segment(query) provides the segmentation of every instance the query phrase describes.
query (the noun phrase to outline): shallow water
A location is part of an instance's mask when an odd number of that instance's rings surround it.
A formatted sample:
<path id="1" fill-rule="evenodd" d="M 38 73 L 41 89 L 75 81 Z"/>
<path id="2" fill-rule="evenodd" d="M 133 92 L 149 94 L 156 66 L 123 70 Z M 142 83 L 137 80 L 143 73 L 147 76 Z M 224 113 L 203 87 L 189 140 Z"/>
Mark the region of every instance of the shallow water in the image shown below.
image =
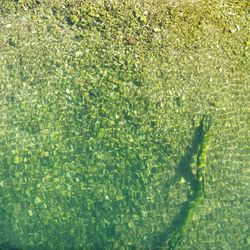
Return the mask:
<path id="1" fill-rule="evenodd" d="M 182 21 L 185 9 L 181 15 L 177 6 L 172 15 L 177 20 L 168 23 L 168 28 L 160 28 L 153 33 L 136 23 L 136 44 L 127 44 L 127 29 L 118 31 L 107 28 L 104 33 L 93 26 L 83 28 L 70 25 L 53 16 L 51 12 L 38 11 L 33 14 L 32 9 L 20 10 L 16 14 L 2 15 L 0 19 L 0 91 L 0 242 L 5 250 L 14 247 L 22 249 L 80 249 L 150 249 L 168 241 L 181 221 L 180 211 L 185 203 L 189 201 L 192 190 L 187 181 L 181 177 L 178 168 L 189 150 L 195 130 L 203 114 L 213 115 L 212 139 L 207 158 L 206 182 L 206 197 L 177 248 L 182 249 L 249 249 L 249 142 L 249 97 L 246 18 L 243 6 L 235 3 L 221 8 L 222 17 L 213 21 L 206 16 L 200 19 L 200 26 L 192 26 L 198 17 L 196 12 Z M 222 21 L 227 15 L 231 16 L 228 31 L 220 28 Z M 195 165 L 195 154 L 191 166 Z"/>

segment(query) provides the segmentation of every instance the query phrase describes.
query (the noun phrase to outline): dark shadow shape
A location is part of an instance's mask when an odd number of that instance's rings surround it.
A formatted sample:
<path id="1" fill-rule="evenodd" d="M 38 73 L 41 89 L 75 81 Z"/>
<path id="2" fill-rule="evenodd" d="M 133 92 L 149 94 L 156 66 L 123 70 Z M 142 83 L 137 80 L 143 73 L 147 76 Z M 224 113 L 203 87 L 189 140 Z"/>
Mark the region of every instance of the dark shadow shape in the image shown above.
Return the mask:
<path id="1" fill-rule="evenodd" d="M 177 182 L 180 177 L 183 177 L 190 185 L 193 192 L 190 196 L 188 200 L 181 205 L 180 211 L 173 219 L 171 223 L 165 231 L 157 235 L 155 235 L 151 241 L 151 250 L 162 249 L 167 249 L 172 250 L 167 244 L 173 234 L 181 228 L 182 224 L 186 217 L 192 203 L 196 198 L 198 194 L 196 193 L 198 192 L 200 183 L 197 181 L 196 176 L 192 173 L 192 169 L 191 165 L 193 161 L 193 157 L 197 155 L 199 150 L 200 145 L 204 134 L 203 125 L 203 118 L 200 124 L 195 130 L 193 138 L 191 142 L 191 146 L 187 147 L 186 153 L 177 166 L 176 174 L 173 178 L 174 183 Z"/>
<path id="2" fill-rule="evenodd" d="M 0 243 L 0 250 L 24 250 L 21 248 L 17 248 L 19 247 L 13 246 L 10 242 L 6 242 L 4 243 Z"/>

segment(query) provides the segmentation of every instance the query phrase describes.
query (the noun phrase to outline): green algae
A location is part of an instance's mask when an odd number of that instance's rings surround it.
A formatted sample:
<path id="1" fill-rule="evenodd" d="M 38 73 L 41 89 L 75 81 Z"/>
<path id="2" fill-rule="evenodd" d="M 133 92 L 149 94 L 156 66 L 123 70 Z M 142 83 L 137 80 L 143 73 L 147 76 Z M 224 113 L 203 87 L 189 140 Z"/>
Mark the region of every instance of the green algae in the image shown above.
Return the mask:
<path id="1" fill-rule="evenodd" d="M 244 149 L 247 143 L 245 135 L 247 114 L 245 108 L 247 101 L 247 58 L 248 40 L 247 1 L 193 1 L 189 3 L 183 1 L 134 1 L 101 1 L 104 3 L 89 1 L 5 1 L 0 3 L 1 17 L 0 49 L 1 53 L 1 99 L 0 103 L 1 117 L 1 149 L 0 153 L 1 169 L 1 231 L 0 238 L 3 246 L 30 248 L 38 247 L 48 249 L 75 247 L 116 249 L 155 247 L 155 239 L 171 224 L 183 204 L 192 193 L 192 186 L 186 181 L 180 185 L 173 177 L 176 173 L 176 167 L 192 141 L 192 136 L 203 113 L 211 114 L 215 118 L 213 146 L 209 153 L 205 204 L 197 211 L 187 233 L 183 234 L 180 249 L 204 249 L 222 245 L 226 248 L 244 249 L 247 230 L 240 226 L 235 233 L 231 227 L 231 223 L 244 225 L 248 216 L 243 204 L 237 205 L 242 198 L 247 197 L 246 178 L 237 184 L 238 190 L 232 189 L 246 160 L 247 155 Z M 169 227 L 166 242 L 170 239 L 176 225 Z M 230 208 L 231 200 L 235 209 Z"/>
<path id="2" fill-rule="evenodd" d="M 211 138 L 211 133 L 210 129 L 211 125 L 211 116 L 204 115 L 197 130 L 197 133 L 195 134 L 197 143 L 199 148 L 197 153 L 196 160 L 196 174 L 190 173 L 192 179 L 193 185 L 192 183 L 193 189 L 193 194 L 187 206 L 183 220 L 176 231 L 171 238 L 168 243 L 169 249 L 175 249 L 177 245 L 180 241 L 184 233 L 186 233 L 189 227 L 193 217 L 197 210 L 203 202 L 205 197 L 205 182 L 206 160 L 209 146 Z M 197 148 L 197 146 L 193 147 Z"/>

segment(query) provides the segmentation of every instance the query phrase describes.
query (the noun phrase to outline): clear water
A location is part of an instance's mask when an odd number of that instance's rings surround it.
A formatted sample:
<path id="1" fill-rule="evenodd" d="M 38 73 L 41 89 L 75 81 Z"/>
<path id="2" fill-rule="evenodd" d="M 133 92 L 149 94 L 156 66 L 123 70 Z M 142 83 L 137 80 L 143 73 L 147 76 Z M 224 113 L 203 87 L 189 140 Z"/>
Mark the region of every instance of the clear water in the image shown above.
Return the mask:
<path id="1" fill-rule="evenodd" d="M 181 220 L 180 211 L 192 192 L 189 183 L 178 174 L 177 168 L 190 148 L 194 132 L 203 114 L 211 114 L 213 118 L 212 139 L 207 158 L 206 182 L 206 200 L 199 208 L 177 249 L 249 249 L 250 240 L 249 227 L 249 83 L 248 74 L 246 16 L 236 3 L 221 9 L 228 12 L 235 10 L 238 15 L 231 15 L 231 30 L 224 32 L 219 26 L 220 22 L 202 19 L 202 28 L 192 27 L 191 23 L 184 24 L 179 20 L 169 24 L 169 30 L 163 29 L 152 34 L 143 29 L 139 30 L 136 44 L 124 43 L 129 35 L 126 30 L 101 32 L 94 28 L 82 30 L 41 11 L 34 14 L 30 9 L 0 17 L 0 229 L 0 244 L 3 249 L 17 248 L 23 249 L 150 249 L 169 239 Z"/>

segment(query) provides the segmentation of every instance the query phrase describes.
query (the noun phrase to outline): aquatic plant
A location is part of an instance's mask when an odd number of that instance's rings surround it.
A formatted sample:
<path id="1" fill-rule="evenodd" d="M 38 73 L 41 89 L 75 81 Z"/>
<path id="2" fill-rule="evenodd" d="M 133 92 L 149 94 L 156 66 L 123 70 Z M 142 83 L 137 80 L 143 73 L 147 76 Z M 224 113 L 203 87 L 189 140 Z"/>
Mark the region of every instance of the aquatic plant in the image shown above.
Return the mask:
<path id="1" fill-rule="evenodd" d="M 206 161 L 208 149 L 210 144 L 211 134 L 210 130 L 212 119 L 210 115 L 204 115 L 197 130 L 197 134 L 198 138 L 197 142 L 199 145 L 199 150 L 197 155 L 196 164 L 196 174 L 190 173 L 193 177 L 194 184 L 193 187 L 193 194 L 189 203 L 187 207 L 186 214 L 181 224 L 173 235 L 168 243 L 170 249 L 175 249 L 175 248 L 181 239 L 183 234 L 187 231 L 191 220 L 196 211 L 202 203 L 205 197 L 205 179 Z"/>

